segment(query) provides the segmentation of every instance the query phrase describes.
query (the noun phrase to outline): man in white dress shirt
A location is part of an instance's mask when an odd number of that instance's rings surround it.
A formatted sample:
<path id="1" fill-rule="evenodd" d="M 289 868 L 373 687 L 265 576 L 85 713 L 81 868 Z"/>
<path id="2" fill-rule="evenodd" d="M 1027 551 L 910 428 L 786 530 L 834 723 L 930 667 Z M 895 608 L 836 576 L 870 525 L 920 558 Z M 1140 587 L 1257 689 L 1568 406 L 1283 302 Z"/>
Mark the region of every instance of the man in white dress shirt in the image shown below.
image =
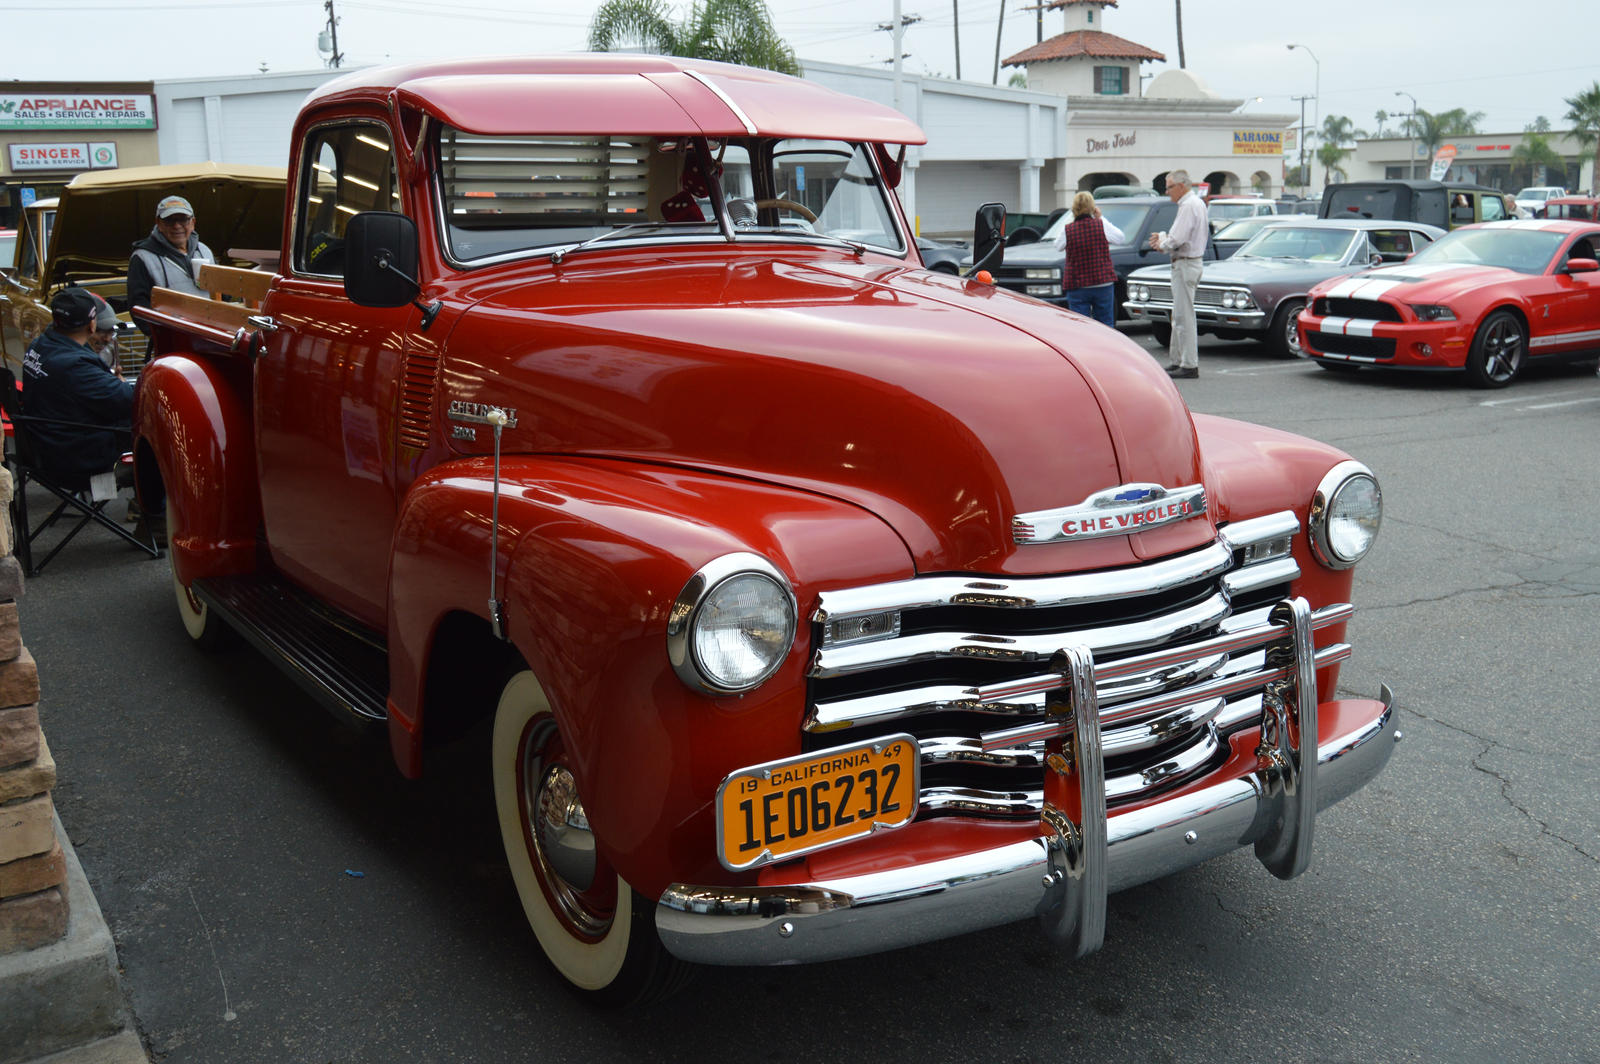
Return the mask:
<path id="1" fill-rule="evenodd" d="M 1151 249 L 1168 253 L 1171 257 L 1172 325 L 1169 351 L 1177 360 L 1166 368 L 1170 376 L 1181 379 L 1193 379 L 1199 376 L 1197 327 L 1194 306 L 1194 300 L 1202 269 L 1201 264 L 1207 241 L 1209 224 L 1206 209 L 1199 195 L 1194 191 L 1186 170 L 1174 169 L 1167 174 L 1166 193 L 1178 207 L 1177 217 L 1169 231 L 1151 234 L 1149 242 Z"/>

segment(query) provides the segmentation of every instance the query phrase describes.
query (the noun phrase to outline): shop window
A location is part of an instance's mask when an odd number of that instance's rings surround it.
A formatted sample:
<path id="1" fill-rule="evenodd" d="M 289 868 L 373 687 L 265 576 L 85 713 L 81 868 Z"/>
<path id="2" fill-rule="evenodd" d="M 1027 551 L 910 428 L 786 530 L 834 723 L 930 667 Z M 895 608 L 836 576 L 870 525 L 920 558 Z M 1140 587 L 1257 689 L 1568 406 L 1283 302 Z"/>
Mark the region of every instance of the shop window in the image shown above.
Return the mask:
<path id="1" fill-rule="evenodd" d="M 1105 95 L 1121 95 L 1127 93 L 1127 83 L 1126 68 L 1118 66 L 1096 66 L 1094 70 L 1094 93 Z"/>

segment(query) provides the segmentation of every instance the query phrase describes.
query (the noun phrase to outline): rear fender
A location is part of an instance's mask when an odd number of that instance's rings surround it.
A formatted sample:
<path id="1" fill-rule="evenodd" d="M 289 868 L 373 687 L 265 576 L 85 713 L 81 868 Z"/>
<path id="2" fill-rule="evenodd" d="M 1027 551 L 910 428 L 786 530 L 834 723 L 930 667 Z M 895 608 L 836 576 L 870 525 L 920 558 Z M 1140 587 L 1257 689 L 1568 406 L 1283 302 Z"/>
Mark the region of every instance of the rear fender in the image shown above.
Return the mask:
<path id="1" fill-rule="evenodd" d="M 808 620 L 821 589 L 905 578 L 913 574 L 907 547 L 882 521 L 855 506 L 812 494 L 727 478 L 617 462 L 516 457 L 502 461 L 497 562 L 507 638 L 544 687 L 575 762 L 571 766 L 604 855 L 637 889 L 653 894 L 688 873 L 726 878 L 714 856 L 711 803 L 717 784 L 736 767 L 799 753 L 810 645 Z M 492 460 L 475 458 L 437 468 L 415 482 L 403 505 L 393 553 L 390 596 L 391 742 L 403 773 L 420 775 L 423 727 L 447 694 L 427 684 L 430 660 L 443 621 L 464 612 L 488 620 Z M 736 550 L 761 554 L 789 575 L 799 603 L 799 635 L 787 660 L 769 681 L 743 696 L 715 698 L 692 691 L 675 675 L 666 653 L 666 626 L 674 601 L 692 575 L 709 561 Z"/>
<path id="2" fill-rule="evenodd" d="M 255 456 L 253 414 L 249 401 L 248 369 L 180 353 L 157 358 L 146 366 L 137 384 L 133 424 L 141 490 L 148 498 L 152 472 L 158 472 L 164 487 L 171 534 L 170 545 L 175 571 L 181 581 L 246 572 L 256 567 L 256 534 L 262 522 Z"/>

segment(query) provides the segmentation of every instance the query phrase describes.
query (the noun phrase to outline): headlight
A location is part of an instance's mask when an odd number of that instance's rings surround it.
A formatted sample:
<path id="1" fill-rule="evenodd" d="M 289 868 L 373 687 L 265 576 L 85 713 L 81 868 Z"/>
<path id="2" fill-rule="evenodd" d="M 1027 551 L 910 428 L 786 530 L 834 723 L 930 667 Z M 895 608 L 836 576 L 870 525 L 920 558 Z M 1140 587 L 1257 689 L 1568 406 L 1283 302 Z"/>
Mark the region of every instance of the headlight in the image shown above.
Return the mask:
<path id="1" fill-rule="evenodd" d="M 1232 308 L 1236 306 L 1236 297 L 1234 292 L 1225 292 L 1222 296 L 1221 303 L 1224 308 Z"/>
<path id="2" fill-rule="evenodd" d="M 713 695 L 735 694 L 751 690 L 769 678 L 789 653 L 797 629 L 797 605 L 787 580 L 769 560 L 752 553 L 734 553 L 708 563 L 687 582 L 672 608 L 667 627 L 668 657 L 681 680 L 694 689 Z"/>
<path id="3" fill-rule="evenodd" d="M 1425 304 L 1421 305 L 1412 305 L 1411 309 L 1420 321 L 1456 321 L 1456 316 L 1450 307 L 1443 305 L 1436 305 Z"/>
<path id="4" fill-rule="evenodd" d="M 1149 289 L 1143 284 L 1132 286 L 1131 294 L 1133 301 L 1144 302 L 1149 300 L 1150 296 Z"/>
<path id="5" fill-rule="evenodd" d="M 1046 280 L 1059 279 L 1061 274 L 1059 269 L 1049 268 L 1032 268 L 1024 270 L 1024 278 L 1028 280 Z"/>
<path id="6" fill-rule="evenodd" d="M 1347 461 L 1336 465 L 1321 481 L 1312 499 L 1309 521 L 1312 545 L 1318 561 L 1329 568 L 1346 569 L 1360 561 L 1370 549 L 1379 531 L 1382 513 L 1381 490 L 1372 472 L 1359 462 Z"/>

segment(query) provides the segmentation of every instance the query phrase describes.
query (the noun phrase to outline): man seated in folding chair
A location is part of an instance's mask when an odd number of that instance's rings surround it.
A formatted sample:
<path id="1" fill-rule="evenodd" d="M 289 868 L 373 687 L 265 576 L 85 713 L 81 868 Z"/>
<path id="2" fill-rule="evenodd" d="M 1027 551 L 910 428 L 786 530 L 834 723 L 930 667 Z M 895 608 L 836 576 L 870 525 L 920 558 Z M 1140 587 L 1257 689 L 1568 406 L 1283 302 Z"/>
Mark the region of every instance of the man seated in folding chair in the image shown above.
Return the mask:
<path id="1" fill-rule="evenodd" d="M 23 358 L 21 414 L 15 427 L 21 473 L 16 495 L 21 500 L 19 537 L 31 560 L 31 540 L 70 506 L 84 515 L 68 540 L 91 519 L 154 556 L 159 553 L 152 529 L 140 527 L 132 536 L 103 511 L 106 502 L 116 494 L 115 476 L 109 484 L 91 482 L 122 469 L 121 456 L 129 447 L 133 386 L 110 369 L 92 345 L 100 301 L 84 288 L 66 288 L 51 300 L 52 324 L 30 345 Z M 35 479 L 62 500 L 55 513 L 38 529 L 26 527 L 25 480 Z M 33 571 L 55 556 L 53 550 Z"/>

